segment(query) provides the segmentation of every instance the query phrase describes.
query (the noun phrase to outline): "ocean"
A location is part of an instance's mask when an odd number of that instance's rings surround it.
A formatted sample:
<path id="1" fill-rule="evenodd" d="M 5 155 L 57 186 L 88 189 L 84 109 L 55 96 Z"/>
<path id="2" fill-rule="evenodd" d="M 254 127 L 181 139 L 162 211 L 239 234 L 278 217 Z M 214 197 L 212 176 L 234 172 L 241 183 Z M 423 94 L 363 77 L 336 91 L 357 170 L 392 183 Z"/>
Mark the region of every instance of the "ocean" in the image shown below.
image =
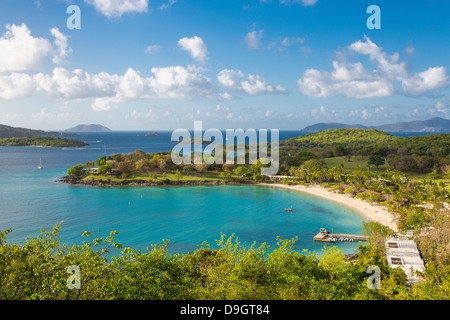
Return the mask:
<path id="1" fill-rule="evenodd" d="M 124 187 L 120 188 L 79 186 L 67 185 L 56 180 L 66 175 L 69 168 L 75 165 L 93 161 L 102 156 L 118 153 L 128 153 L 138 149 L 150 153 L 171 151 L 175 143 L 170 141 L 171 132 L 159 132 L 159 136 L 146 137 L 144 132 L 81 133 L 76 139 L 85 141 L 89 146 L 78 148 L 0 147 L 0 230 L 13 229 L 6 239 L 10 243 L 25 241 L 27 237 L 39 235 L 41 228 L 49 232 L 56 223 L 62 222 L 61 241 L 69 245 L 81 244 L 88 239 L 80 236 L 85 231 L 90 231 L 93 237 L 107 237 L 110 231 L 117 230 L 116 241 L 128 247 L 145 252 L 153 244 L 161 244 L 165 239 L 169 240 L 169 252 L 174 253 L 185 253 L 195 250 L 205 241 L 214 247 L 221 234 L 228 236 L 235 235 L 243 245 L 266 243 L 275 249 L 278 235 L 287 240 L 298 236 L 297 250 L 320 251 L 325 244 L 314 242 L 313 237 L 323 226 L 340 233 L 360 234 L 364 219 L 359 214 L 342 205 L 295 191 L 257 186 L 201 186 L 152 188 L 138 187 Z M 344 253 L 354 253 L 359 243 L 337 243 Z M 301 135 L 301 131 L 280 131 L 280 140 Z M 283 208 L 294 207 L 294 212 L 288 214 Z M 36 169 L 41 161 L 43 170 Z"/>

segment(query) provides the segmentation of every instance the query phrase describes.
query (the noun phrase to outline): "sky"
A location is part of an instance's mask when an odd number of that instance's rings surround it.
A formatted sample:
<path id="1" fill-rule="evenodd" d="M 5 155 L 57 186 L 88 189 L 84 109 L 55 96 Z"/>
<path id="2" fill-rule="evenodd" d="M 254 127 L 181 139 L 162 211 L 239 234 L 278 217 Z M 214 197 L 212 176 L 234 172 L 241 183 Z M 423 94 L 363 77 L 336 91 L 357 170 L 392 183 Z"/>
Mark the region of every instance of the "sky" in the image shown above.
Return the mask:
<path id="1" fill-rule="evenodd" d="M 0 5 L 0 124 L 46 130 L 63 130 L 79 124 L 102 124 L 114 130 L 171 130 L 179 128 L 193 129 L 194 121 L 203 121 L 203 128 L 232 129 L 241 128 L 295 130 L 320 122 L 336 122 L 352 124 L 375 125 L 404 121 L 428 119 L 434 117 L 450 118 L 450 0 L 394 1 L 374 0 L 129 0 L 1 0 Z M 368 23 L 374 16 L 381 28 L 369 28 Z M 379 17 L 367 9 L 374 4 L 380 9 Z M 74 4 L 79 11 L 67 10 Z"/>

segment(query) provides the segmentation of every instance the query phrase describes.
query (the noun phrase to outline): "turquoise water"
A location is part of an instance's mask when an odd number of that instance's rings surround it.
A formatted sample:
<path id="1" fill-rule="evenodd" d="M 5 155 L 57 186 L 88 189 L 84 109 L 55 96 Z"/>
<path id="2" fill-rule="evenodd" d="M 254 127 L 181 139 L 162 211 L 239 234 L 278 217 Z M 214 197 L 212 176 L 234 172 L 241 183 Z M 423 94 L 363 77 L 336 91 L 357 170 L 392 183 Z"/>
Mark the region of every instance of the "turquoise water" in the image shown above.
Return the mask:
<path id="1" fill-rule="evenodd" d="M 94 143 L 90 147 L 71 149 L 35 148 L 0 148 L 0 230 L 13 227 L 13 232 L 7 237 L 9 243 L 23 241 L 26 237 L 38 235 L 40 229 L 50 230 L 56 223 L 63 221 L 60 240 L 69 244 L 80 244 L 87 239 L 80 236 L 87 229 L 95 237 L 108 236 L 110 231 L 116 230 L 120 233 L 115 239 L 126 246 L 145 251 L 150 245 L 162 243 L 164 239 L 170 240 L 169 250 L 173 253 L 178 252 L 183 253 L 194 250 L 205 240 L 213 246 L 222 233 L 228 236 L 235 234 L 244 245 L 266 243 L 275 248 L 277 235 L 287 239 L 298 237 L 297 248 L 320 251 L 324 244 L 312 241 L 313 237 L 323 226 L 341 233 L 359 234 L 364 220 L 361 216 L 344 206 L 300 192 L 271 187 L 251 186 L 211 186 L 148 188 L 103 188 L 84 186 L 74 186 L 56 182 L 71 166 L 101 157 L 104 153 L 131 152 L 138 146 L 133 140 L 134 135 L 130 134 L 119 143 L 117 137 L 108 141 L 111 136 L 92 136 L 82 137 L 87 141 L 107 141 Z M 154 140 L 148 139 L 138 145 L 146 152 L 169 151 L 172 145 L 162 139 L 157 147 Z M 359 243 L 338 243 L 345 253 L 355 252 Z M 43 171 L 36 168 L 41 158 L 44 165 Z M 285 212 L 284 207 L 294 207 L 294 213 Z"/>

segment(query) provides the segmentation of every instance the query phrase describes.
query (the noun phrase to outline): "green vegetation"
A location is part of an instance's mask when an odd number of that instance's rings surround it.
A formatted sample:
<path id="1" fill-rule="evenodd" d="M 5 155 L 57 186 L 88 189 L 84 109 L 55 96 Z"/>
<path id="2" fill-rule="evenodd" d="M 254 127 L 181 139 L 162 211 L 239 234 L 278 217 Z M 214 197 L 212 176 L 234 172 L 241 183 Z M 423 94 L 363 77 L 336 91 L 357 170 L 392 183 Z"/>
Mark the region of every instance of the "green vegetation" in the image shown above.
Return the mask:
<path id="1" fill-rule="evenodd" d="M 336 157 L 359 157 L 363 160 L 374 155 L 385 160 L 391 169 L 407 172 L 427 173 L 435 169 L 443 173 L 450 164 L 450 134 L 435 134 L 423 136 L 412 136 L 407 138 L 394 136 L 382 131 L 372 129 L 368 130 L 358 129 L 335 129 L 307 135 L 282 141 L 280 147 L 281 171 L 288 172 L 291 166 L 300 166 L 304 161 L 316 158 L 327 159 L 332 159 Z M 304 158 L 305 152 L 309 153 L 308 157 Z M 303 159 L 299 158 L 301 154 Z"/>
<path id="2" fill-rule="evenodd" d="M 187 254 L 169 254 L 167 240 L 161 245 L 153 245 L 148 252 L 137 252 L 130 248 L 125 248 L 114 240 L 118 232 L 112 231 L 108 237 L 92 239 L 90 232 L 86 231 L 82 234 L 88 240 L 81 245 L 68 246 L 59 242 L 60 224 L 50 232 L 42 231 L 40 236 L 28 238 L 25 243 L 10 244 L 5 240 L 11 229 L 0 233 L 0 300 L 50 299 L 73 300 L 222 300 L 226 299 L 247 300 L 288 300 L 311 299 L 341 300 L 360 299 L 380 300 L 397 299 L 449 299 L 448 264 L 430 275 L 429 267 L 424 275 L 424 281 L 408 290 L 403 270 L 389 268 L 375 241 L 360 247 L 357 259 L 349 262 L 336 247 L 326 247 L 320 256 L 313 253 L 297 253 L 295 245 L 296 239 L 286 240 L 279 238 L 277 247 L 272 249 L 264 243 L 258 246 L 245 247 L 234 237 L 222 236 L 215 247 L 205 243 L 199 249 Z M 371 291 L 367 286 L 367 268 L 375 264 L 381 268 L 381 289 Z M 77 266 L 80 271 L 80 289 L 69 289 L 68 284 L 76 284 L 67 272 L 70 266 Z M 381 227 L 371 223 L 365 226 L 372 239 L 376 239 L 386 231 Z M 108 260 L 104 255 L 110 251 L 119 253 Z"/>
<path id="3" fill-rule="evenodd" d="M 53 147 L 80 147 L 88 145 L 81 141 L 70 139 L 63 138 L 45 137 L 20 137 L 18 138 L 10 138 L 0 139 L 0 146 L 30 146 Z"/>
<path id="4" fill-rule="evenodd" d="M 0 124 L 0 138 L 8 138 L 23 137 L 46 136 L 76 136 L 76 134 L 63 133 L 57 132 L 48 132 L 40 130 L 35 130 L 31 129 L 14 127 L 3 125 Z"/>
<path id="5" fill-rule="evenodd" d="M 69 169 L 66 181 L 71 183 L 113 185 L 125 185 L 131 183 L 142 183 L 152 185 L 166 185 L 182 183 L 199 184 L 211 182 L 244 183 L 248 183 L 259 182 L 269 180 L 265 177 L 260 175 L 260 170 L 262 166 L 259 161 L 253 165 L 235 166 L 226 164 L 222 165 L 214 164 L 210 165 L 205 162 L 201 164 L 187 165 L 175 165 L 172 161 L 170 153 L 166 153 L 148 154 L 139 149 L 134 152 L 126 155 L 122 154 L 115 154 L 108 157 L 104 156 L 94 161 L 90 161 L 85 164 L 79 164 Z"/>

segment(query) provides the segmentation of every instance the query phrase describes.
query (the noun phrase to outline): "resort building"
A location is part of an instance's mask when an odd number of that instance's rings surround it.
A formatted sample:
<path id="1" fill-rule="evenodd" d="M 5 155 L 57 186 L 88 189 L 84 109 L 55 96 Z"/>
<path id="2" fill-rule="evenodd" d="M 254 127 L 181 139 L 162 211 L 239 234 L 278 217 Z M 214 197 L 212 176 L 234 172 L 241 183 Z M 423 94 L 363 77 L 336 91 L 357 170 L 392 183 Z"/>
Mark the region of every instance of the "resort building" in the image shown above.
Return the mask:
<path id="1" fill-rule="evenodd" d="M 424 263 L 420 255 L 420 253 L 414 241 L 412 240 L 393 238 L 388 238 L 385 243 L 387 260 L 390 267 L 395 268 L 399 267 L 403 269 L 407 276 L 409 284 L 412 285 L 418 282 L 419 278 L 416 272 L 423 272 L 425 269 Z"/>
<path id="2" fill-rule="evenodd" d="M 96 174 L 98 172 L 98 168 L 96 167 L 94 168 L 89 168 L 89 173 L 92 174 Z"/>

